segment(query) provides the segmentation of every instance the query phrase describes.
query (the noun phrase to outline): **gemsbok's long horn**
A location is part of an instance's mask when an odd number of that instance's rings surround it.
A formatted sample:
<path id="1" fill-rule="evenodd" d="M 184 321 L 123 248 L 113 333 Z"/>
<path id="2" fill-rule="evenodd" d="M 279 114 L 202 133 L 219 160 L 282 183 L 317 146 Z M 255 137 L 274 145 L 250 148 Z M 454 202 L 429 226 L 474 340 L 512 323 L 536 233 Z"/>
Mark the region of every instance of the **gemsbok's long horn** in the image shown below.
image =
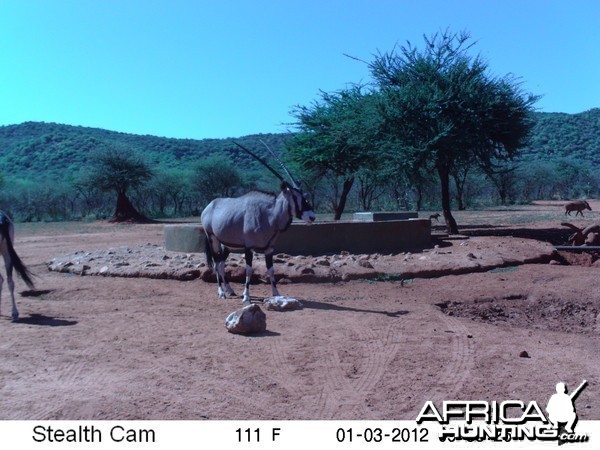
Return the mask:
<path id="1" fill-rule="evenodd" d="M 239 147 L 258 161 L 262 164 L 268 169 L 279 179 L 283 182 L 285 182 L 285 179 L 262 158 L 251 151 L 242 145 L 235 141 L 231 141 Z"/>
<path id="2" fill-rule="evenodd" d="M 299 182 L 294 178 L 289 170 L 275 152 L 273 152 L 269 146 L 262 140 L 259 141 L 266 147 L 268 151 L 279 164 L 288 176 L 292 182 L 293 187 L 297 188 L 297 190 L 300 186 L 300 182 Z"/>

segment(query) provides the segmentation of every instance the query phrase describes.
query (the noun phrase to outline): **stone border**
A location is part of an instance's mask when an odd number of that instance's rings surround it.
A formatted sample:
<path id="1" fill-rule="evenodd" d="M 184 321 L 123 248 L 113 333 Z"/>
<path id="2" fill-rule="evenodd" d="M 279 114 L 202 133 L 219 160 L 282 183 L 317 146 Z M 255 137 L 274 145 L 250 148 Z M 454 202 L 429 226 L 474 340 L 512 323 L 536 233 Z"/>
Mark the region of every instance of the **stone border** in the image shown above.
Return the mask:
<path id="1" fill-rule="evenodd" d="M 274 258 L 276 275 L 280 282 L 330 282 L 360 279 L 398 280 L 416 278 L 426 278 L 486 271 L 503 267 L 532 263 L 549 263 L 556 254 L 551 245 L 532 240 L 501 237 L 478 237 L 439 246 L 416 253 L 405 252 L 394 254 L 351 254 L 347 252 L 316 257 L 276 254 Z M 161 279 L 191 280 L 199 278 L 205 281 L 216 281 L 213 272 L 206 264 L 204 255 L 193 253 L 182 253 L 165 250 L 163 246 L 151 243 L 137 247 L 120 247 L 91 251 L 81 251 L 56 257 L 47 264 L 48 270 L 84 276 L 90 275 L 122 277 L 141 277 Z M 229 258 L 226 267 L 228 277 L 231 281 L 243 282 L 245 277 L 245 262 L 242 254 L 232 254 Z M 259 255 L 255 260 L 254 282 L 267 280 L 263 257 Z"/>

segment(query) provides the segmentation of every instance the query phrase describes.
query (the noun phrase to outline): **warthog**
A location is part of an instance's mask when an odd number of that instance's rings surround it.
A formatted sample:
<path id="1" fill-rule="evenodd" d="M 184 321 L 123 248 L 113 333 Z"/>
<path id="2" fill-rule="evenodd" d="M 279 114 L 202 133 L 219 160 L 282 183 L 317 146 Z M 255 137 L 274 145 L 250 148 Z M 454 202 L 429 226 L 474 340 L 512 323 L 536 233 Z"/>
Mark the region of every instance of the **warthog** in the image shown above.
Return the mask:
<path id="1" fill-rule="evenodd" d="M 583 218 L 583 210 L 586 209 L 591 211 L 591 208 L 587 201 L 581 200 L 577 200 L 579 201 L 574 201 L 566 203 L 565 206 L 565 215 L 569 215 L 573 211 L 577 211 L 575 215 L 581 214 Z"/>

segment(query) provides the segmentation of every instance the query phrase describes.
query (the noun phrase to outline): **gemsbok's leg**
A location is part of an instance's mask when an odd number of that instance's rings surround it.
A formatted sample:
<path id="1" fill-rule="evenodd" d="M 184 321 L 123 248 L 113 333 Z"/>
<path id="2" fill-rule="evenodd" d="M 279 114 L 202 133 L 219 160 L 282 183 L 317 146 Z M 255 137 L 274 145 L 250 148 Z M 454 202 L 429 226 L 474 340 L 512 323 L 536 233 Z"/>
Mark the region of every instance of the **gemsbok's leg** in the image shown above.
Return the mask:
<path id="1" fill-rule="evenodd" d="M 14 294 L 14 283 L 12 275 L 13 273 L 13 266 L 8 253 L 4 253 L 4 260 L 6 268 L 7 276 L 7 283 L 9 290 L 12 302 L 12 320 L 17 322 L 19 315 Z M 3 282 L 3 279 L 0 275 L 0 296 Z"/>
<path id="2" fill-rule="evenodd" d="M 7 277 L 7 284 L 9 288 L 10 293 L 12 302 L 12 319 L 13 321 L 17 321 L 19 317 L 19 313 L 16 304 L 16 302 L 14 294 L 14 282 L 12 278 L 12 274 Z"/>
<path id="3" fill-rule="evenodd" d="M 225 275 L 225 261 L 229 253 L 230 252 L 226 251 L 221 255 L 219 255 L 219 260 L 216 262 L 215 267 L 217 275 L 218 286 L 218 290 L 219 298 L 224 299 L 228 296 L 237 296 L 228 282 Z"/>
<path id="4" fill-rule="evenodd" d="M 272 253 L 267 253 L 269 254 L 265 254 L 265 259 L 266 263 L 267 271 L 272 289 L 272 295 L 274 296 L 278 296 L 280 295 L 277 289 L 273 265 L 273 257 Z"/>
<path id="5" fill-rule="evenodd" d="M 229 254 L 229 250 L 223 246 L 214 236 L 210 236 L 207 245 L 210 245 L 212 252 L 212 258 L 214 262 L 214 271 L 216 275 L 218 287 L 218 299 L 224 299 L 228 296 L 234 296 L 236 295 L 227 281 L 225 277 L 225 261 Z"/>
<path id="6" fill-rule="evenodd" d="M 246 249 L 245 252 L 246 270 L 245 277 L 246 275 L 245 282 L 245 288 L 243 294 L 243 304 L 250 304 L 251 300 L 249 289 L 253 272 L 252 266 L 253 258 L 253 253 L 251 249 Z"/>
<path id="7" fill-rule="evenodd" d="M 0 274 L 0 316 L 1 314 L 1 302 L 2 294 L 3 282 L 4 280 L 2 276 Z"/>
<path id="8" fill-rule="evenodd" d="M 216 277 L 218 288 L 218 299 L 225 299 L 226 297 L 225 293 L 222 286 L 223 280 L 221 276 L 221 271 L 220 266 L 223 258 L 222 253 L 223 249 L 220 243 L 213 235 L 207 235 L 207 261 L 211 264 Z"/>
<path id="9" fill-rule="evenodd" d="M 215 272 L 217 280 L 218 288 L 218 298 L 221 299 L 226 299 L 226 295 L 224 290 L 223 287 L 223 281 L 224 273 L 222 277 L 221 273 L 222 271 L 221 265 L 222 265 L 221 261 L 215 261 Z"/>

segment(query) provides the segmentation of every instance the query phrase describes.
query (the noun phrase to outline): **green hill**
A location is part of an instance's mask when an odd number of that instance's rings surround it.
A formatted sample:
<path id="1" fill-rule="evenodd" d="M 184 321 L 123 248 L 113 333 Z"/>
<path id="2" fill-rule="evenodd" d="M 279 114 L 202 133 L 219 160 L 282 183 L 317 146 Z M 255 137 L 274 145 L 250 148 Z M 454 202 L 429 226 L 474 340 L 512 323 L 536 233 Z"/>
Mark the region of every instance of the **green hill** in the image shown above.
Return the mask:
<path id="1" fill-rule="evenodd" d="M 142 153 L 152 166 L 168 169 L 183 167 L 208 155 L 221 152 L 230 153 L 234 161 L 246 166 L 250 158 L 236 149 L 229 139 L 207 139 L 199 140 L 166 138 L 147 135 L 137 135 L 110 131 L 102 129 L 38 122 L 27 122 L 22 124 L 0 127 L 0 172 L 6 177 L 23 179 L 40 177 L 47 178 L 57 177 L 61 178 L 70 173 L 76 173 L 88 164 L 95 151 L 107 145 L 131 149 Z M 545 160 L 561 158 L 571 158 L 600 164 L 600 107 L 578 114 L 552 113 L 535 113 L 535 124 L 530 146 L 523 151 L 523 159 Z M 259 140 L 263 140 L 275 150 L 281 150 L 287 135 L 273 134 L 258 134 L 235 139 L 248 147 L 260 146 Z"/>
<path id="2" fill-rule="evenodd" d="M 530 146 L 523 153 L 523 157 L 533 157 L 537 159 L 562 158 L 578 158 L 600 164 L 600 108 L 595 108 L 579 114 L 551 113 L 535 113 L 535 119 L 536 123 L 533 132 Z"/>
<path id="3" fill-rule="evenodd" d="M 0 127 L 0 207 L 10 212 L 19 220 L 59 220 L 90 217 L 105 217 L 111 214 L 114 207 L 114 196 L 85 181 L 90 178 L 87 172 L 94 161 L 96 153 L 107 148 L 130 150 L 141 154 L 156 176 L 148 185 L 131 193 L 134 202 L 151 217 L 196 215 L 215 192 L 214 188 L 222 179 L 210 169 L 198 178 L 198 162 L 212 167 L 226 153 L 239 173 L 238 193 L 250 188 L 276 189 L 273 177 L 248 155 L 237 148 L 230 139 L 176 139 L 116 132 L 101 129 L 50 123 L 28 122 L 21 124 Z M 551 113 L 535 113 L 531 142 L 511 168 L 492 180 L 474 168 L 469 174 L 465 194 L 467 206 L 496 204 L 500 202 L 526 202 L 533 199 L 556 198 L 560 199 L 599 196 L 600 190 L 600 108 L 577 114 Z M 417 188 L 400 174 L 390 174 L 386 179 L 375 184 L 367 177 L 358 179 L 348 209 L 363 208 L 357 193 L 372 188 L 377 200 L 371 207 L 378 209 L 414 208 L 417 200 L 431 209 L 439 207 L 439 191 L 437 183 L 433 178 Z M 314 204 L 323 212 L 331 209 L 339 180 L 305 172 L 304 186 Z M 234 139 L 249 148 L 260 149 L 262 140 L 283 156 L 287 134 L 257 134 Z M 213 175 L 209 192 L 203 192 L 199 185 Z"/>
<path id="4" fill-rule="evenodd" d="M 79 172 L 83 168 L 88 165 L 95 152 L 107 146 L 130 149 L 141 153 L 149 164 L 162 170 L 184 167 L 213 153 L 226 152 L 230 153 L 234 161 L 247 164 L 250 156 L 239 152 L 230 139 L 208 139 L 200 140 L 164 138 L 146 135 L 137 135 L 110 131 L 102 129 L 38 122 L 27 122 L 20 125 L 0 126 L 0 172 L 6 177 L 21 179 L 51 178 L 55 177 L 62 178 L 67 175 Z M 261 145 L 258 140 L 262 140 L 274 149 L 282 148 L 286 136 L 275 134 L 260 134 L 242 137 L 235 140 L 247 146 L 254 147 Z"/>

